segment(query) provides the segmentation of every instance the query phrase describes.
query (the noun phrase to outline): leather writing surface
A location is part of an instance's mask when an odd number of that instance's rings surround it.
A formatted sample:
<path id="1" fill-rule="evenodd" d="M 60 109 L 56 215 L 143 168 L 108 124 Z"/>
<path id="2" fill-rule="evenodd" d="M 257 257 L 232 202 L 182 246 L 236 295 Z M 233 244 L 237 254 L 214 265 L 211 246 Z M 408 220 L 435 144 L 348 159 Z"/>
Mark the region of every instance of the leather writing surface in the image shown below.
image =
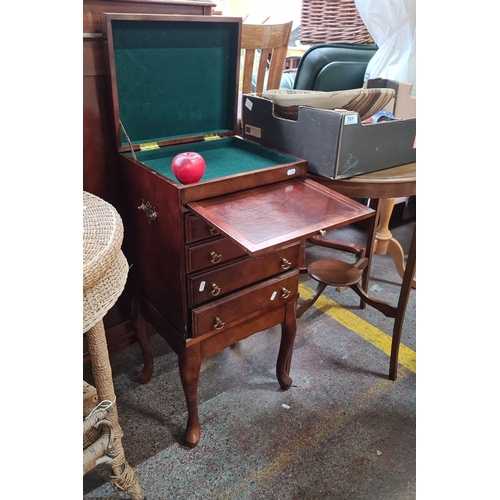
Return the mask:
<path id="1" fill-rule="evenodd" d="M 317 233 L 321 229 L 328 230 L 366 218 L 373 214 L 373 210 L 333 191 L 326 190 L 316 182 L 300 179 L 290 180 L 196 202 L 188 203 L 189 208 L 233 241 L 243 247 L 251 255 L 258 255 L 287 243 L 294 242 Z"/>

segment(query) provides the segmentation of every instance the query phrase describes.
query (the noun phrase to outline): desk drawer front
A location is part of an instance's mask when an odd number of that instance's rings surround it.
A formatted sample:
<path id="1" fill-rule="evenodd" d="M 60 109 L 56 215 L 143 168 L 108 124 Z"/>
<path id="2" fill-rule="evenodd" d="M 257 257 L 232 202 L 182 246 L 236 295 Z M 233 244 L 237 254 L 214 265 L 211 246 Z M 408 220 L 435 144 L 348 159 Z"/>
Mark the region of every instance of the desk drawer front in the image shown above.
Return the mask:
<path id="1" fill-rule="evenodd" d="M 265 281 L 207 305 L 194 309 L 192 313 L 192 330 L 193 338 L 212 332 L 229 328 L 243 322 L 248 318 L 278 307 L 283 306 L 291 300 L 295 300 L 298 292 L 299 274 L 297 269 Z"/>
<path id="2" fill-rule="evenodd" d="M 203 220 L 195 215 L 189 213 L 185 215 L 185 236 L 186 244 L 192 243 L 212 238 L 221 235 L 216 229 L 212 227 Z"/>
<path id="3" fill-rule="evenodd" d="M 188 283 L 189 305 L 192 306 L 223 297 L 232 292 L 297 267 L 299 255 L 299 245 L 296 244 L 256 258 L 243 260 L 212 271 L 188 277 Z"/>
<path id="4" fill-rule="evenodd" d="M 225 263 L 240 257 L 248 255 L 244 250 L 229 240 L 220 237 L 219 239 L 195 246 L 186 248 L 186 269 L 187 273 L 199 271 Z"/>

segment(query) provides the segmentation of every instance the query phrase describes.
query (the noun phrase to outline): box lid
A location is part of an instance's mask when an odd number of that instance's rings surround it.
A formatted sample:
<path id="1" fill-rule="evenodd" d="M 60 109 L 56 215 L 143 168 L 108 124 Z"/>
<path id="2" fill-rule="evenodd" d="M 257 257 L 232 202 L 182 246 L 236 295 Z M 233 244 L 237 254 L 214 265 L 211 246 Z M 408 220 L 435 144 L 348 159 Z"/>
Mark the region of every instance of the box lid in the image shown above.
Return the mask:
<path id="1" fill-rule="evenodd" d="M 293 178 L 288 180 L 194 202 L 187 203 L 189 208 L 217 230 L 246 251 L 250 256 L 257 256 L 281 247 L 285 244 L 296 242 L 317 234 L 322 230 L 326 231 L 362 220 L 374 215 L 374 210 L 361 204 L 310 179 Z"/>
<path id="2" fill-rule="evenodd" d="M 233 134 L 236 129 L 241 27 L 241 18 L 201 16 L 111 14 L 103 14 L 103 34 L 107 42 L 117 146 L 119 151 L 141 149 L 138 145 L 164 145 L 200 140 L 208 136 Z"/>

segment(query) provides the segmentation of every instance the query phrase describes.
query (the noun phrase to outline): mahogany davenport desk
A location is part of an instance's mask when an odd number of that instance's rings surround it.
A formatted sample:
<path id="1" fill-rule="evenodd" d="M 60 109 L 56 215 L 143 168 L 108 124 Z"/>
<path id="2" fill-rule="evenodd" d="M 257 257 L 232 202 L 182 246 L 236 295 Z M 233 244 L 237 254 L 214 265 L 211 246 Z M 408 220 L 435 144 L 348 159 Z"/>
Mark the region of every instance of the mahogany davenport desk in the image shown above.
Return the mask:
<path id="1" fill-rule="evenodd" d="M 106 63 L 105 54 L 105 44 L 102 33 L 102 12 L 115 12 L 145 14 L 182 14 L 210 16 L 216 3 L 209 1 L 129 0 L 83 0 L 83 189 L 105 200 L 117 209 L 118 213 L 123 214 L 123 195 L 120 168 L 112 121 L 113 105 L 110 97 L 109 78 L 109 67 Z M 110 351 L 119 349 L 137 340 L 131 319 L 132 297 L 128 285 L 114 307 L 109 311 L 104 321 L 108 346 Z M 123 250 L 127 257 L 128 236 L 125 235 Z M 150 376 L 151 367 L 145 367 L 144 373 L 146 381 Z M 88 351 L 84 338 L 84 355 Z"/>
<path id="2" fill-rule="evenodd" d="M 373 211 L 306 178 L 306 162 L 278 165 L 248 174 L 239 174 L 180 187 L 134 160 L 123 158 L 129 187 L 128 230 L 134 233 L 136 244 L 131 275 L 140 298 L 140 313 L 168 343 L 178 356 L 179 371 L 188 409 L 188 419 L 184 439 L 186 445 L 193 447 L 199 442 L 201 431 L 198 413 L 198 385 L 202 360 L 253 334 L 281 324 L 281 341 L 276 366 L 276 374 L 281 388 L 285 390 L 291 386 L 290 368 L 296 328 L 296 309 L 299 279 L 300 242 L 303 238 L 373 216 Z"/>
<path id="3" fill-rule="evenodd" d="M 307 178 L 307 162 L 250 142 L 236 135 L 237 121 L 237 89 L 242 18 L 215 16 L 133 16 L 125 14 L 105 14 L 104 32 L 109 54 L 117 147 L 124 181 L 124 233 L 130 237 L 130 280 L 139 298 L 140 314 L 163 337 L 178 356 L 179 371 L 188 410 L 185 444 L 196 447 L 201 431 L 198 413 L 198 385 L 202 360 L 255 333 L 281 324 L 281 340 L 276 367 L 278 382 L 283 389 L 288 389 L 292 381 L 289 374 L 296 327 L 296 304 L 298 295 L 300 242 L 314 234 L 374 216 L 374 211 Z M 171 163 L 175 155 L 187 151 L 198 153 L 205 159 L 206 170 L 199 183 L 181 184 L 172 172 Z"/>

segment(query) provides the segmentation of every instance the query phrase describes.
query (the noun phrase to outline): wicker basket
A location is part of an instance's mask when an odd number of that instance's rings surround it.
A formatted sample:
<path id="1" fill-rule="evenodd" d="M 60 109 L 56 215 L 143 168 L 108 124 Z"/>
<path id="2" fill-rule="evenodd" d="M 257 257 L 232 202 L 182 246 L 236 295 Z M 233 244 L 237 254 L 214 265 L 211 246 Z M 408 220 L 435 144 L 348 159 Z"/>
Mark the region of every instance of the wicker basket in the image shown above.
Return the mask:
<path id="1" fill-rule="evenodd" d="M 346 43 L 373 44 L 374 42 L 359 14 L 354 0 L 302 0 L 301 23 L 299 30 L 299 38 L 302 44 L 307 45 L 311 45 L 323 43 Z"/>

